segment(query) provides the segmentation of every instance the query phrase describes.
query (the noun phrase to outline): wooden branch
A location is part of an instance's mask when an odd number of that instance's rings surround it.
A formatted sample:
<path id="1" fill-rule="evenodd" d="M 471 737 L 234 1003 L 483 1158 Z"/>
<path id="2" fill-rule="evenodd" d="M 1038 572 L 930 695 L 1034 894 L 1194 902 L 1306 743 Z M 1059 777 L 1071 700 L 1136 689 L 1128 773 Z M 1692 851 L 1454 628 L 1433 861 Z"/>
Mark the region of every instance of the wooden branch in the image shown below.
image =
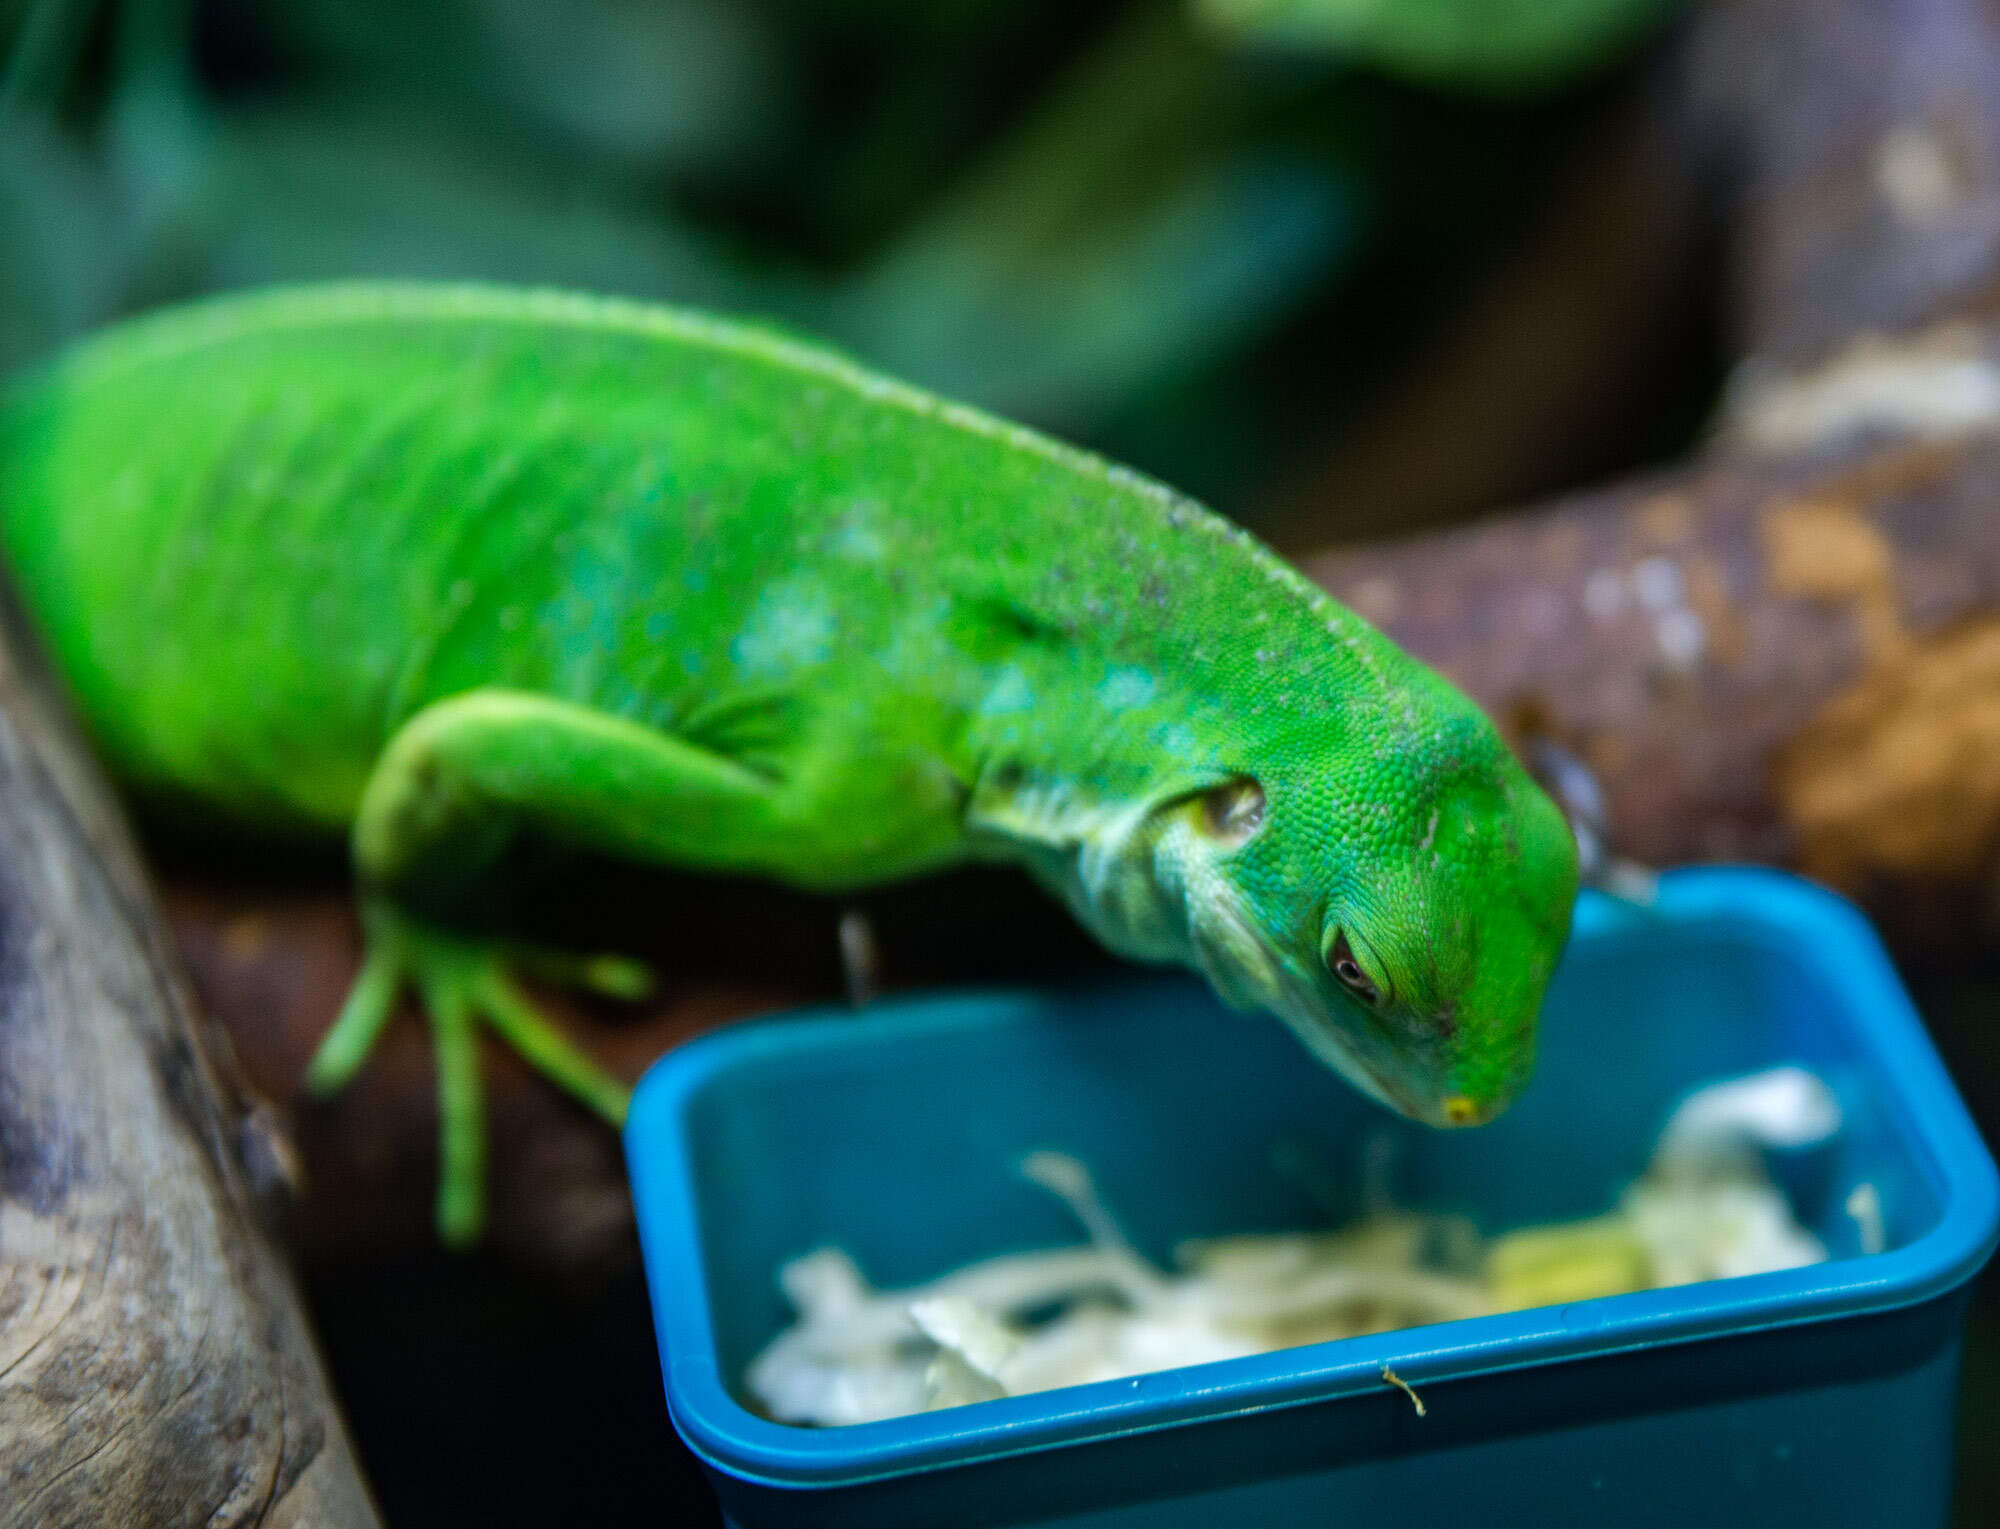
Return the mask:
<path id="1" fill-rule="evenodd" d="M 230 1075 L 226 1050 L 195 1021 L 122 826 L 37 674 L 20 667 L 17 623 L 0 636 L 0 1483 L 0 1524 L 15 1526 L 320 1525 L 338 1529 L 378 1523 L 285 1264 L 254 1211 L 259 1197 L 281 1198 L 289 1152 L 266 1110 L 247 1105 Z"/>
<path id="2" fill-rule="evenodd" d="M 1917 333 L 1947 318 L 1991 311 L 2000 259 L 2000 20 L 1985 0 L 1718 0 L 1703 10 L 1662 80 L 1661 110 L 1729 226 L 1734 349 L 1766 372 L 1817 365 L 1869 334 Z"/>
<path id="3" fill-rule="evenodd" d="M 1309 572 L 1464 685 L 1516 731 L 1547 731 L 1577 749 L 1605 785 L 1618 847 L 1652 864 L 1721 859 L 1794 864 L 1865 901 L 1906 949 L 1961 956 L 1990 939 L 2000 853 L 2000 614 L 2000 438 L 1900 442 L 1825 463 L 1730 458 L 1472 530 L 1312 561 Z"/>

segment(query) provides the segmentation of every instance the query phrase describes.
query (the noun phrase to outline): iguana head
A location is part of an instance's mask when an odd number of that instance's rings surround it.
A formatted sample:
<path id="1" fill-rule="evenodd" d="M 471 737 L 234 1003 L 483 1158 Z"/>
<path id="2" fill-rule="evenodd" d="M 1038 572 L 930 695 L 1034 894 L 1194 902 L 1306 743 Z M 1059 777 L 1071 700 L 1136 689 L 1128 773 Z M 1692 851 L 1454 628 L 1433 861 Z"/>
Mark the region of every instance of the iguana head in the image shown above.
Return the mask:
<path id="1" fill-rule="evenodd" d="M 1437 1126 L 1479 1125 L 1500 1112 L 1524 1084 L 1532 1068 L 1538 1007 L 1566 938 L 1579 875 L 1574 839 L 1562 814 L 1521 768 L 1487 720 L 1440 680 L 1425 686 L 1420 727 L 1384 728 L 1379 744 L 1357 750 L 1355 737 L 1275 744 L 1228 779 L 1161 803 L 1134 836 L 1162 905 L 1177 910 L 1187 959 L 1232 1006 L 1274 1011 L 1317 1056 L 1369 1094 L 1405 1114 Z"/>

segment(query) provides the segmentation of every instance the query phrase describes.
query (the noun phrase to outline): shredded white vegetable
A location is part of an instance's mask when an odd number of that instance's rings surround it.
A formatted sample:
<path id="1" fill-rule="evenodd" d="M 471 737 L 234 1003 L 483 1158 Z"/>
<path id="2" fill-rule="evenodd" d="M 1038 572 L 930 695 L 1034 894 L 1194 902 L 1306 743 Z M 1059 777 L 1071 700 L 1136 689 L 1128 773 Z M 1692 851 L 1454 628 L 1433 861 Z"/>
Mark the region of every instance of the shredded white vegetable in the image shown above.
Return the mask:
<path id="1" fill-rule="evenodd" d="M 1091 1238 L 1088 1245 L 985 1259 L 919 1287 L 878 1292 L 846 1253 L 827 1247 L 785 1264 L 778 1277 L 798 1319 L 754 1359 L 745 1378 L 749 1395 L 773 1419 L 794 1424 L 845 1425 L 1456 1318 L 1812 1264 L 1827 1256 L 1764 1170 L 1763 1149 L 1811 1146 L 1840 1130 L 1840 1108 L 1827 1084 L 1802 1068 L 1783 1067 L 1698 1089 L 1671 1116 L 1647 1170 L 1606 1215 L 1483 1238 L 1465 1219 L 1393 1208 L 1378 1194 L 1367 1215 L 1335 1231 L 1240 1235 L 1191 1241 L 1177 1249 L 1175 1270 L 1158 1270 L 1129 1244 L 1079 1161 L 1050 1151 L 1031 1155 L 1021 1171 L 1067 1204 Z M 1877 1242 L 1881 1215 L 1872 1186 L 1864 1186 Z"/>

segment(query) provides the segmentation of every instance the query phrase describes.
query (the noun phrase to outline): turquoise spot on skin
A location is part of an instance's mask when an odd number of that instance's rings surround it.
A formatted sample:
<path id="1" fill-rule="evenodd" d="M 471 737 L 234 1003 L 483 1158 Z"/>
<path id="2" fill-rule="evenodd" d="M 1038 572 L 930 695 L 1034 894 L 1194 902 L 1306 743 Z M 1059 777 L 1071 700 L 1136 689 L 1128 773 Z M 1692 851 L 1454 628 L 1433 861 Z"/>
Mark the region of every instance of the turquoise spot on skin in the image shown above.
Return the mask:
<path id="1" fill-rule="evenodd" d="M 1107 709 L 1117 711 L 1126 710 L 1143 705 L 1153 697 L 1156 687 L 1153 676 L 1145 670 L 1131 667 L 1118 667 L 1111 670 L 1097 688 L 1098 701 Z"/>
<path id="2" fill-rule="evenodd" d="M 645 635 L 649 641 L 658 642 L 662 641 L 671 633 L 673 624 L 671 615 L 666 612 L 654 612 L 647 617 L 644 624 Z"/>
<path id="3" fill-rule="evenodd" d="M 566 591 L 546 609 L 545 620 L 559 634 L 561 667 L 566 676 L 564 685 L 572 694 L 603 694 L 621 648 L 621 613 L 641 608 L 634 586 L 637 575 L 621 560 L 580 557 L 568 565 Z M 626 635 L 631 632 L 627 616 Z"/>
<path id="4" fill-rule="evenodd" d="M 1001 671 L 998 677 L 981 702 L 980 711 L 987 715 L 1000 715 L 1030 711 L 1035 703 L 1034 692 L 1025 674 L 1017 667 L 1010 665 Z"/>
<path id="5" fill-rule="evenodd" d="M 874 500 L 860 500 L 849 507 L 826 539 L 826 550 L 833 555 L 852 561 L 869 562 L 881 560 L 888 543 L 877 525 L 884 506 Z"/>
<path id="6" fill-rule="evenodd" d="M 730 659 L 743 676 L 753 678 L 776 678 L 830 661 L 834 653 L 835 619 L 824 591 L 813 581 L 794 579 L 772 584 L 759 596 L 751 615 L 730 646 Z"/>

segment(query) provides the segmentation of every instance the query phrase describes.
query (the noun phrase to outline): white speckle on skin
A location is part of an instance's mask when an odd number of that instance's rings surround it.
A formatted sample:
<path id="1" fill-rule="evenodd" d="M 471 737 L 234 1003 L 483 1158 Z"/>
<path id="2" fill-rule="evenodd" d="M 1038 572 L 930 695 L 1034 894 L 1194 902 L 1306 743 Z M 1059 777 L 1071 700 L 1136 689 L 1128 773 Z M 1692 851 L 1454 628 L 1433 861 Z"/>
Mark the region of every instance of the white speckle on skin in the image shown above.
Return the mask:
<path id="1" fill-rule="evenodd" d="M 1595 570 L 1586 580 L 1582 597 L 1585 610 L 1594 619 L 1607 622 L 1616 619 L 1624 609 L 1626 602 L 1624 582 L 1616 570 L 1606 568 Z"/>

